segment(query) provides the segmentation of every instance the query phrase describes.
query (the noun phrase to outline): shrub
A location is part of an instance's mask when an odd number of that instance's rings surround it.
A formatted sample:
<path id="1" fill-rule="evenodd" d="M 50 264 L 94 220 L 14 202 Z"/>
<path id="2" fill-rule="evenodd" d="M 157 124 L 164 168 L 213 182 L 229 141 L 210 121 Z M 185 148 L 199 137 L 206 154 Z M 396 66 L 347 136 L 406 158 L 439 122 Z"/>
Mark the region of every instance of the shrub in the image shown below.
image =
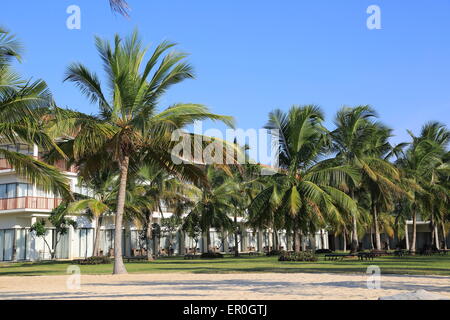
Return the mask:
<path id="1" fill-rule="evenodd" d="M 201 258 L 210 259 L 222 258 L 224 257 L 221 253 L 215 252 L 206 252 L 201 254 Z"/>
<path id="2" fill-rule="evenodd" d="M 312 262 L 319 261 L 317 257 L 313 252 L 309 251 L 303 251 L 301 252 L 284 252 L 280 255 L 279 260 L 280 261 L 303 261 Z"/>
<path id="3" fill-rule="evenodd" d="M 74 261 L 78 264 L 81 265 L 94 265 L 107 264 L 111 264 L 112 262 L 111 258 L 104 256 L 100 256 L 102 257 L 91 257 L 81 260 Z"/>
<path id="4" fill-rule="evenodd" d="M 278 250 L 273 250 L 269 251 L 266 255 L 267 256 L 277 256 L 281 255 L 284 251 Z"/>

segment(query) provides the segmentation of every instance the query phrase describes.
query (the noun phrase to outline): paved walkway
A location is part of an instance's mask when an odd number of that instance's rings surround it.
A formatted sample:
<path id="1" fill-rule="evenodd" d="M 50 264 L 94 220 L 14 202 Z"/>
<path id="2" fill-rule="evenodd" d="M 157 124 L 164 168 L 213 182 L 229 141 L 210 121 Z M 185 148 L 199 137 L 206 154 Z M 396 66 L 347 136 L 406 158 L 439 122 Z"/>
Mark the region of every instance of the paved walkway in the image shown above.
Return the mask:
<path id="1" fill-rule="evenodd" d="M 377 299 L 384 296 L 389 296 L 423 289 L 438 294 L 450 297 L 450 277 L 438 276 L 406 276 L 386 275 L 381 277 L 381 289 L 367 289 L 367 275 L 341 274 L 170 274 L 148 274 L 142 275 L 134 274 L 118 276 L 104 275 L 82 275 L 80 288 L 76 288 L 76 281 L 67 286 L 69 276 L 0 277 L 0 299 L 157 299 L 185 299 L 194 300 L 211 299 L 227 300 L 231 299 L 248 300 L 283 299 L 291 300 L 306 299 Z"/>

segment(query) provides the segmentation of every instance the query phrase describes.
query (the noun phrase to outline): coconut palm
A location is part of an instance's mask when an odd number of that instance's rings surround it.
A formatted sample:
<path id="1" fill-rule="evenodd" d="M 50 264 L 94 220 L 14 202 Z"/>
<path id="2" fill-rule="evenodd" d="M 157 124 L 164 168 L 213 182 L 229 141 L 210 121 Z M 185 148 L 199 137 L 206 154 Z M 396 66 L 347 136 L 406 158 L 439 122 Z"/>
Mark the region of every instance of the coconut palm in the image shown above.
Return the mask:
<path id="1" fill-rule="evenodd" d="M 189 207 L 193 205 L 191 188 L 193 188 L 192 184 L 179 180 L 177 177 L 169 175 L 166 171 L 160 168 L 152 166 L 143 166 L 136 174 L 130 177 L 129 197 L 130 201 L 126 207 L 130 216 L 128 220 L 133 220 L 136 224 L 144 227 L 147 250 L 147 255 L 148 261 L 153 261 L 153 255 L 151 241 L 154 238 L 152 233 L 153 217 L 154 212 L 158 212 L 164 217 L 163 207 L 173 212 L 175 216 L 180 217 Z"/>
<path id="2" fill-rule="evenodd" d="M 321 156 L 327 151 L 326 131 L 322 124 L 324 117 L 322 111 L 317 106 L 293 106 L 287 114 L 278 109 L 269 114 L 269 122 L 266 128 L 271 130 L 271 134 L 275 134 L 279 144 L 278 152 L 280 167 L 279 173 L 275 176 L 270 178 L 271 183 L 255 198 L 250 207 L 250 211 L 254 214 L 260 212 L 271 211 L 278 215 L 286 216 L 295 221 L 293 228 L 295 249 L 300 251 L 298 238 L 301 233 L 315 232 L 319 222 L 342 220 L 342 211 L 353 212 L 358 209 L 355 201 L 339 188 L 348 179 L 354 183 L 358 182 L 358 174 L 351 167 L 344 165 L 330 166 L 331 162 L 321 161 Z"/>
<path id="3" fill-rule="evenodd" d="M 31 183 L 39 185 L 43 189 L 66 198 L 71 198 L 70 190 L 67 179 L 54 167 L 31 156 L 6 149 L 7 145 L 23 143 L 31 145 L 37 144 L 43 151 L 52 149 L 61 152 L 50 137 L 44 131 L 42 120 L 42 116 L 52 102 L 52 97 L 46 84 L 43 80 L 30 81 L 24 80 L 11 69 L 10 62 L 14 59 L 20 61 L 21 53 L 21 45 L 14 36 L 4 29 L 0 29 L 0 138 L 0 156 L 6 160 L 15 170 L 18 174 L 28 179 Z"/>
<path id="4" fill-rule="evenodd" d="M 401 145 L 394 149 L 389 143 L 390 130 L 374 120 L 377 116 L 374 110 L 368 106 L 359 106 L 354 108 L 343 107 L 336 115 L 335 123 L 337 127 L 331 134 L 334 149 L 338 163 L 345 164 L 353 167 L 359 171 L 362 178 L 360 185 L 348 183 L 348 194 L 357 201 L 360 194 L 368 191 L 371 197 L 370 206 L 373 217 L 373 224 L 376 241 L 376 248 L 381 250 L 381 242 L 378 218 L 378 210 L 387 209 L 387 205 L 392 205 L 392 195 L 398 195 L 403 192 L 393 181 L 398 183 L 400 179 L 399 171 L 386 160 L 389 154 L 398 153 Z M 352 218 L 351 233 L 352 244 L 351 249 L 354 253 L 358 247 L 357 219 L 356 211 Z"/>
<path id="5" fill-rule="evenodd" d="M 115 207 L 117 198 L 117 184 L 118 174 L 109 170 L 99 170 L 94 176 L 87 178 L 80 177 L 79 184 L 88 191 L 89 195 L 78 195 L 82 199 L 73 202 L 68 205 L 67 210 L 70 213 L 87 213 L 93 220 L 96 227 L 94 242 L 93 255 L 98 257 L 100 254 L 100 231 L 103 219 L 106 215 L 111 214 L 115 211 Z"/>
<path id="6" fill-rule="evenodd" d="M 110 5 L 111 9 L 126 17 L 129 17 L 129 11 L 130 9 L 127 2 L 124 0 L 109 0 Z"/>
<path id="7" fill-rule="evenodd" d="M 181 177 L 190 177 L 194 179 L 202 174 L 201 170 L 193 164 L 175 165 L 171 151 L 176 144 L 172 139 L 172 133 L 197 120 L 209 119 L 223 121 L 228 124 L 232 123 L 232 118 L 213 114 L 205 107 L 197 104 L 176 104 L 158 113 L 158 105 L 165 92 L 173 85 L 194 77 L 192 67 L 185 62 L 186 54 L 174 51 L 167 53 L 176 44 L 164 42 L 157 46 L 145 64 L 144 59 L 147 50 L 143 48 L 137 30 L 130 36 L 122 40 L 117 34 L 112 45 L 107 41 L 96 37 L 96 46 L 102 60 L 107 80 L 107 91 L 102 85 L 97 75 L 80 63 L 74 63 L 68 67 L 65 80 L 74 83 L 91 102 L 98 105 L 98 114 L 91 116 L 69 110 L 56 109 L 56 119 L 52 132 L 63 132 L 74 137 L 61 144 L 62 149 L 72 148 L 75 162 L 83 162 L 82 170 L 95 171 L 100 166 L 117 166 L 120 172 L 115 229 L 114 274 L 127 273 L 122 258 L 122 225 L 126 194 L 128 170 L 137 168 L 143 163 L 160 167 Z"/>
<path id="8" fill-rule="evenodd" d="M 445 202 L 448 201 L 448 188 L 445 187 L 445 183 L 448 183 L 448 159 L 444 158 L 448 151 L 446 149 L 450 140 L 450 134 L 445 125 L 438 122 L 432 122 L 425 124 L 422 128 L 421 133 L 417 138 L 411 131 L 409 133 L 413 141 L 403 157 L 399 158 L 397 161 L 398 166 L 402 169 L 406 177 L 420 186 L 422 190 L 413 190 L 409 205 L 413 222 L 413 232 L 410 247 L 411 251 L 416 251 L 417 225 L 417 217 L 420 209 L 423 212 L 429 212 L 433 218 L 438 218 L 445 215 Z"/>
<path id="9" fill-rule="evenodd" d="M 187 222 L 197 221 L 201 229 L 204 236 L 206 236 L 206 243 L 203 244 L 203 249 L 209 251 L 211 248 L 210 228 L 214 228 L 217 230 L 231 230 L 234 226 L 233 222 L 228 215 L 233 212 L 234 208 L 232 201 L 232 197 L 236 196 L 236 186 L 233 180 L 222 171 L 213 166 L 207 166 L 205 169 L 208 182 L 206 186 L 194 187 L 191 191 L 194 196 L 194 205 L 188 211 L 186 219 Z"/>
<path id="10" fill-rule="evenodd" d="M 9 62 L 15 59 L 15 60 L 20 61 L 21 59 L 22 46 L 20 42 L 17 38 L 4 28 L 0 27 L 0 67 L 4 66 L 8 66 Z"/>

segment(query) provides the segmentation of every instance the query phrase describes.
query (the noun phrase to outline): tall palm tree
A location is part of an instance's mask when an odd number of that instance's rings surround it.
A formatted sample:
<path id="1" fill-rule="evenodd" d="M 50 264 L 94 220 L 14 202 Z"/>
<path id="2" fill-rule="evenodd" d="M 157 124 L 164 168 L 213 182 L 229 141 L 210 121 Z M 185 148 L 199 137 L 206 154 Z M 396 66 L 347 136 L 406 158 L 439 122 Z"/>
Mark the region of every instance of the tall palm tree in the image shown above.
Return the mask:
<path id="1" fill-rule="evenodd" d="M 294 240 L 296 251 L 300 250 L 298 237 L 300 233 L 315 232 L 318 221 L 325 221 L 342 220 L 342 211 L 353 212 L 358 209 L 355 201 L 339 188 L 349 179 L 356 184 L 358 180 L 358 174 L 351 167 L 344 165 L 332 165 L 325 160 L 321 161 L 327 149 L 326 131 L 322 124 L 324 117 L 322 111 L 317 106 L 293 106 L 288 113 L 278 110 L 270 113 L 269 122 L 266 128 L 271 130 L 272 134 L 276 134 L 279 144 L 278 152 L 280 167 L 279 173 L 270 179 L 272 183 L 255 198 L 250 207 L 250 211 L 255 214 L 269 210 L 294 220 Z"/>
<path id="2" fill-rule="evenodd" d="M 177 177 L 169 175 L 165 170 L 154 166 L 143 166 L 137 173 L 130 177 L 130 200 L 127 206 L 131 220 L 144 227 L 147 250 L 147 257 L 148 261 L 153 261 L 153 255 L 151 241 L 154 238 L 152 233 L 153 217 L 154 212 L 159 212 L 163 218 L 163 207 L 167 208 L 177 216 L 181 216 L 189 207 L 193 205 L 193 193 L 190 189 L 195 188 L 190 184 L 180 180 Z"/>
<path id="3" fill-rule="evenodd" d="M 379 225 L 378 220 L 378 212 L 381 208 L 383 204 L 386 205 L 392 201 L 391 195 L 403 192 L 393 181 L 399 182 L 400 176 L 396 168 L 390 163 L 385 158 L 389 152 L 393 152 L 393 148 L 389 145 L 390 130 L 386 128 L 375 120 L 377 116 L 374 110 L 368 106 L 360 106 L 353 108 L 344 107 L 336 115 L 335 123 L 337 127 L 331 134 L 333 144 L 333 148 L 336 153 L 336 159 L 339 163 L 351 166 L 359 171 L 362 179 L 360 184 L 354 184 L 348 183 L 348 194 L 357 201 L 361 193 L 369 192 L 371 199 L 371 211 L 373 215 L 373 224 L 376 240 L 376 248 L 381 250 L 381 242 Z M 352 218 L 351 232 L 352 240 L 351 250 L 354 252 L 358 249 L 358 228 L 357 223 L 358 219 L 356 210 Z"/>
<path id="4" fill-rule="evenodd" d="M 233 208 L 234 237 L 235 249 L 234 256 L 239 257 L 238 240 L 238 236 L 241 231 L 241 227 L 238 222 L 238 218 L 247 217 L 248 208 L 253 200 L 257 195 L 263 189 L 264 185 L 258 174 L 262 168 L 257 165 L 247 163 L 243 166 L 238 168 L 234 167 L 232 171 L 232 176 L 227 179 L 230 183 L 230 186 L 233 191 L 230 197 L 230 201 Z"/>
<path id="5" fill-rule="evenodd" d="M 45 190 L 51 191 L 56 194 L 69 199 L 71 195 L 68 181 L 55 167 L 36 159 L 32 156 L 9 150 L 4 146 L 21 143 L 32 145 L 36 144 L 43 150 L 53 149 L 62 154 L 60 150 L 45 131 L 43 126 L 42 117 L 52 103 L 52 97 L 45 82 L 41 80 L 31 81 L 24 80 L 16 73 L 12 69 L 10 65 L 13 59 L 20 61 L 21 53 L 21 45 L 14 36 L 4 29 L 0 29 L 0 156 L 6 160 L 15 170 L 18 174 L 28 179 L 32 184 L 36 184 Z"/>
<path id="6" fill-rule="evenodd" d="M 206 243 L 203 243 L 203 249 L 209 251 L 211 248 L 210 228 L 214 228 L 217 230 L 230 230 L 235 227 L 229 215 L 233 211 L 234 207 L 232 201 L 232 197 L 236 195 L 235 190 L 235 185 L 233 180 L 213 166 L 209 166 L 205 168 L 208 181 L 207 185 L 198 187 L 194 187 L 191 191 L 194 196 L 194 203 L 188 211 L 186 222 L 198 221 L 203 234 L 206 238 Z"/>
<path id="7" fill-rule="evenodd" d="M 186 54 L 174 51 L 167 53 L 175 44 L 167 42 L 159 44 L 145 64 L 144 57 L 147 51 L 143 46 L 137 31 L 123 40 L 117 34 L 112 45 L 107 41 L 96 37 L 96 46 L 103 63 L 107 81 L 107 90 L 105 91 L 97 75 L 78 62 L 69 66 L 66 73 L 66 81 L 73 82 L 90 101 L 97 104 L 99 109 L 97 115 L 90 116 L 74 111 L 57 109 L 54 131 L 65 132 L 74 136 L 61 145 L 62 149 L 72 148 L 75 161 L 84 162 L 84 170 L 98 170 L 98 166 L 107 166 L 116 165 L 120 173 L 115 225 L 114 274 L 127 273 L 122 258 L 122 226 L 129 168 L 137 168 L 143 163 L 156 166 L 183 177 L 197 177 L 202 175 L 202 171 L 194 164 L 175 165 L 171 152 L 176 142 L 172 141 L 172 133 L 197 120 L 209 119 L 222 121 L 231 126 L 232 118 L 213 114 L 204 106 L 196 104 L 176 104 L 158 113 L 158 105 L 165 92 L 173 85 L 194 77 L 192 67 L 185 62 Z"/>
<path id="8" fill-rule="evenodd" d="M 413 140 L 403 157 L 399 158 L 397 161 L 398 166 L 404 171 L 406 177 L 418 184 L 422 189 L 418 191 L 414 190 L 409 204 L 413 221 L 413 231 L 410 249 L 416 252 L 417 226 L 417 216 L 421 209 L 424 217 L 428 215 L 434 219 L 440 220 L 439 217 L 445 215 L 446 202 L 448 202 L 448 189 L 445 185 L 448 181 L 448 168 L 449 164 L 446 156 L 448 144 L 450 140 L 450 133 L 444 124 L 437 122 L 429 122 L 423 126 L 420 134 L 417 138 L 411 131 L 409 134 Z"/>

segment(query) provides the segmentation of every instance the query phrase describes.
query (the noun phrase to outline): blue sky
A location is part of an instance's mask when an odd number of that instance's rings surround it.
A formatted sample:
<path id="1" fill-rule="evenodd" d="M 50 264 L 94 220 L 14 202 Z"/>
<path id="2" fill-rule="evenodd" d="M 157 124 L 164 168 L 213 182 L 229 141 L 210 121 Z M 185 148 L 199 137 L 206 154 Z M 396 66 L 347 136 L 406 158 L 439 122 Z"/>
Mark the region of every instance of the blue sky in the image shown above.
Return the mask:
<path id="1" fill-rule="evenodd" d="M 102 70 L 93 42 L 94 35 L 110 38 L 117 32 L 125 36 L 137 27 L 147 44 L 155 44 L 165 39 L 179 42 L 179 48 L 191 54 L 189 60 L 195 67 L 197 79 L 174 87 L 164 99 L 161 106 L 165 107 L 175 102 L 193 102 L 208 105 L 214 112 L 235 116 L 239 128 L 260 128 L 266 123 L 268 112 L 275 108 L 287 109 L 294 104 L 318 104 L 326 111 L 328 125 L 331 129 L 334 114 L 343 105 L 369 104 L 377 109 L 383 122 L 395 129 L 395 143 L 408 139 L 406 129 L 417 131 L 427 120 L 440 120 L 448 125 L 450 117 L 450 0 L 370 0 L 278 0 L 189 0 L 128 0 L 133 10 L 129 20 L 111 13 L 106 0 L 69 0 L 27 1 L 4 1 L 0 14 L 0 24 L 17 34 L 26 47 L 24 62 L 17 67 L 24 76 L 46 79 L 59 105 L 91 113 L 96 111 L 72 84 L 62 82 L 65 69 L 71 62 L 80 61 L 101 74 Z M 66 25 L 66 8 L 73 3 L 81 7 L 82 30 L 67 30 Z M 373 3 L 381 7 L 382 30 L 368 30 L 366 26 L 367 7 Z"/>

